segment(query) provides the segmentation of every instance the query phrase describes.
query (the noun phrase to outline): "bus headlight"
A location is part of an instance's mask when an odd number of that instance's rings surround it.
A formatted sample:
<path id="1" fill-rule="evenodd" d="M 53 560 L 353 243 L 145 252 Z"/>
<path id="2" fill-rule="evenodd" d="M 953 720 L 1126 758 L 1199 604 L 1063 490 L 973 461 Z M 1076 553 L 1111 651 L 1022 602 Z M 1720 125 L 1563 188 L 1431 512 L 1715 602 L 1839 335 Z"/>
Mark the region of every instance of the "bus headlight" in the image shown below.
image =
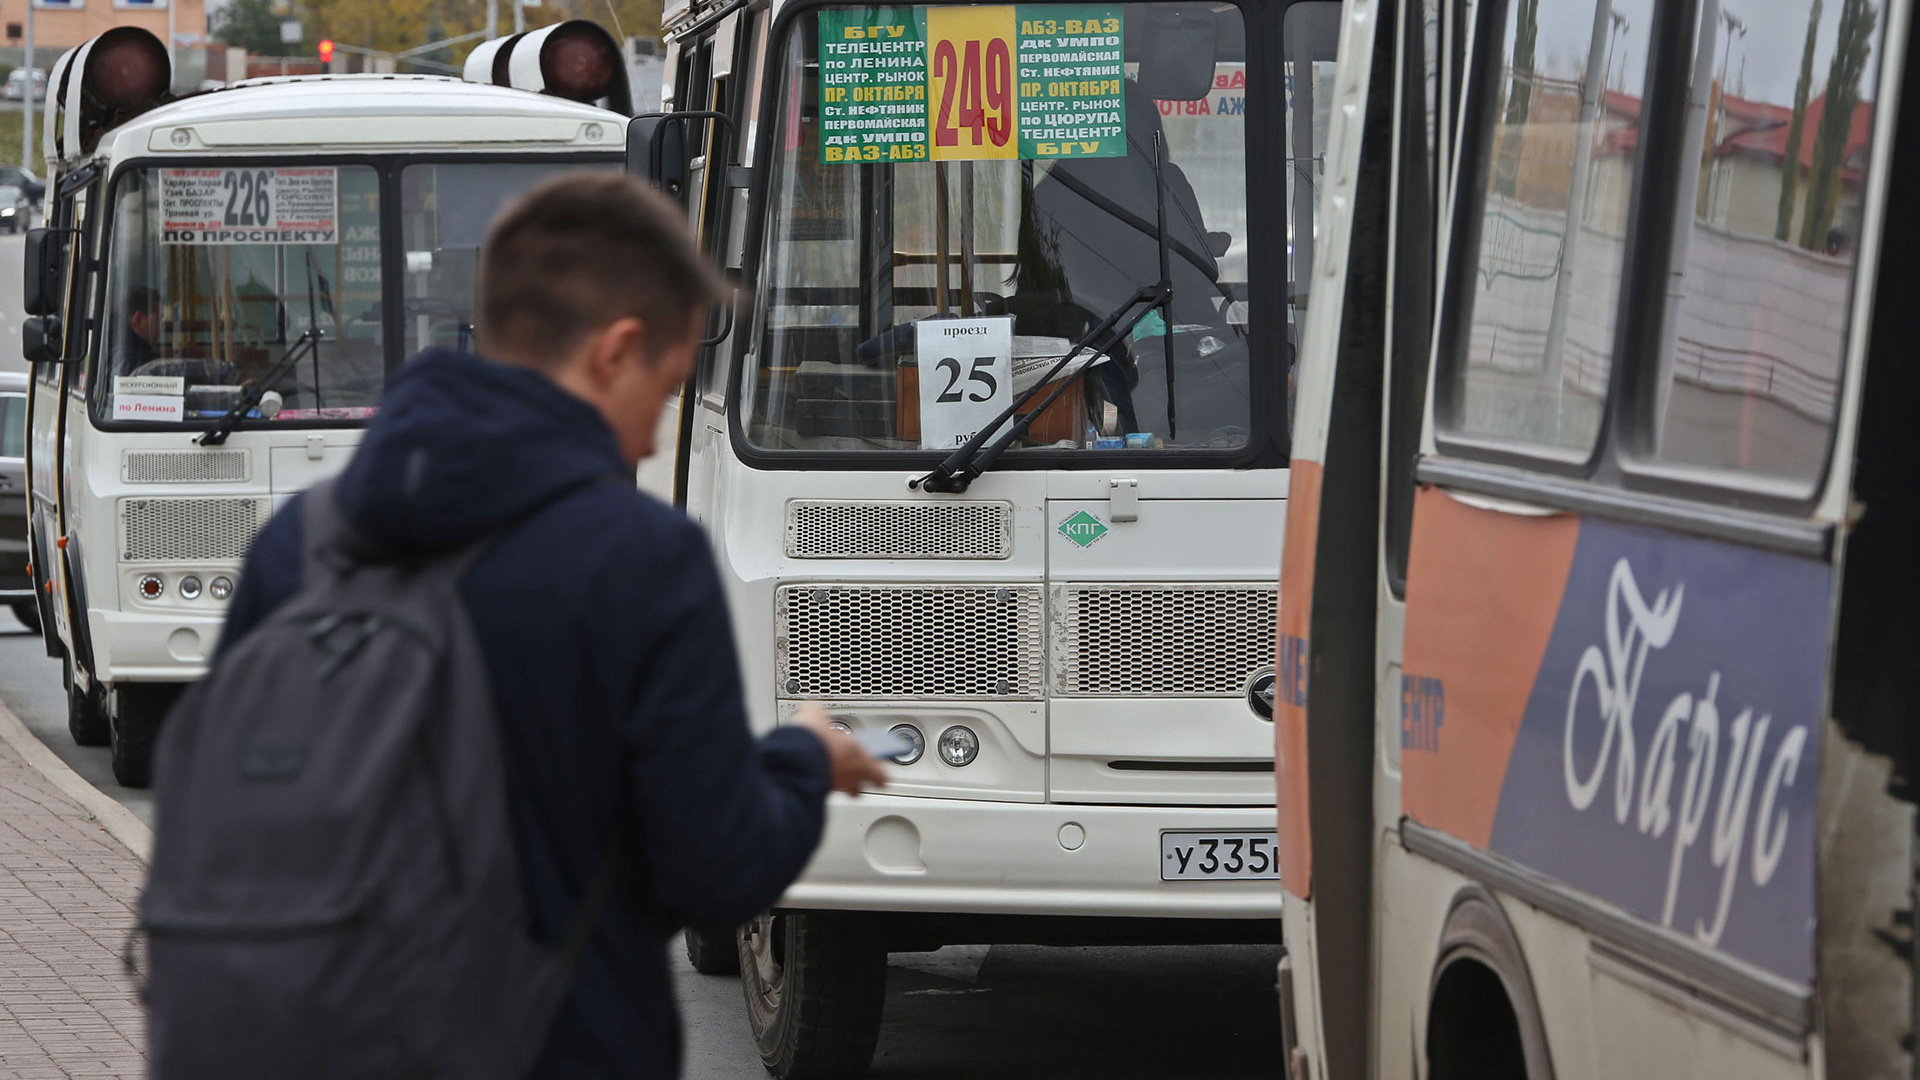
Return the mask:
<path id="1" fill-rule="evenodd" d="M 890 760 L 899 765 L 906 766 L 916 763 L 924 754 L 924 738 L 918 729 L 908 724 L 900 724 L 891 728 L 889 733 L 905 740 L 911 744 L 909 749 L 893 756 Z"/>
<path id="2" fill-rule="evenodd" d="M 213 578 L 209 586 L 209 594 L 214 600 L 224 601 L 232 594 L 233 584 L 230 578 L 223 576 Z"/>
<path id="3" fill-rule="evenodd" d="M 197 599 L 202 593 L 202 583 L 198 577 L 190 575 L 181 579 L 178 586 L 180 595 L 183 599 L 190 600 Z"/>
<path id="4" fill-rule="evenodd" d="M 980 746 L 979 741 L 975 733 L 962 725 L 946 728 L 938 740 L 938 749 L 941 759 L 948 765 L 954 767 L 963 767 L 971 763 L 977 756 Z"/>
<path id="5" fill-rule="evenodd" d="M 136 586 L 139 595 L 142 599 L 150 601 L 159 599 L 164 593 L 164 580 L 158 574 L 147 574 L 139 579 Z"/>

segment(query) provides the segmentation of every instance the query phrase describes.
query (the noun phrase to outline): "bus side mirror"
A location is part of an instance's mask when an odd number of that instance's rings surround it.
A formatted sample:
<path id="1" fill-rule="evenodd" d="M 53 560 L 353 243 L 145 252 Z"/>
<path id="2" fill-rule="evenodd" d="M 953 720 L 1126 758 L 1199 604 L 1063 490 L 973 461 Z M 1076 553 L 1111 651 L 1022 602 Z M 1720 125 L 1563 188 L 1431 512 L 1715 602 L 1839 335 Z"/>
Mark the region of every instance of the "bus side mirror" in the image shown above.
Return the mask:
<path id="1" fill-rule="evenodd" d="M 629 123 L 627 134 L 627 172 L 645 180 L 684 208 L 688 205 L 691 192 L 691 175 L 696 157 L 691 153 L 688 129 L 694 123 L 712 122 L 718 127 L 713 143 L 732 147 L 733 122 L 726 114 L 712 111 L 688 111 L 683 112 L 644 114 L 634 117 Z M 714 155 L 714 146 L 710 144 L 704 157 L 707 162 L 724 164 L 728 154 Z"/>
<path id="2" fill-rule="evenodd" d="M 28 229 L 24 243 L 23 289 L 23 307 L 27 315 L 49 315 L 59 311 L 65 269 L 70 245 L 78 231 L 70 228 L 41 228 Z"/>
<path id="3" fill-rule="evenodd" d="M 57 363 L 63 359 L 59 346 L 63 339 L 59 317 L 50 315 L 35 315 L 25 319 L 22 324 L 22 356 L 28 363 Z"/>

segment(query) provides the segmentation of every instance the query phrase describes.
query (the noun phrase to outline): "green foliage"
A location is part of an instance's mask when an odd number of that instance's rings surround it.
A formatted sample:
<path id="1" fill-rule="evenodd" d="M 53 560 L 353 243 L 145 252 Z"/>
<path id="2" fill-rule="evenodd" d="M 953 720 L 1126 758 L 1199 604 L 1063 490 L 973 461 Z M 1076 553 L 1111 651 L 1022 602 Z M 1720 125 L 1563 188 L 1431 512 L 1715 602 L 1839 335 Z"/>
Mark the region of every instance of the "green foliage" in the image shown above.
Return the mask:
<path id="1" fill-rule="evenodd" d="M 279 34 L 283 17 L 273 11 L 273 0 L 230 0 L 225 8 L 213 14 L 209 27 L 209 36 L 228 45 L 244 48 L 251 54 L 264 56 L 287 55 L 301 49 L 299 45 L 284 45 Z"/>
<path id="2" fill-rule="evenodd" d="M 1861 100 L 1861 82 L 1870 58 L 1878 14 L 1868 0 L 1843 0 L 1837 38 L 1826 86 L 1824 110 L 1816 132 L 1800 246 L 1813 250 L 1823 249 L 1837 214 L 1840 180 L 1853 115 Z"/>
<path id="3" fill-rule="evenodd" d="M 1809 20 L 1782 166 L 1781 193 L 1778 206 L 1775 237 L 1783 242 L 1788 239 L 1795 211 L 1800 155 L 1806 110 L 1809 99 L 1814 56 L 1823 6 L 1821 0 L 1814 0 Z"/>

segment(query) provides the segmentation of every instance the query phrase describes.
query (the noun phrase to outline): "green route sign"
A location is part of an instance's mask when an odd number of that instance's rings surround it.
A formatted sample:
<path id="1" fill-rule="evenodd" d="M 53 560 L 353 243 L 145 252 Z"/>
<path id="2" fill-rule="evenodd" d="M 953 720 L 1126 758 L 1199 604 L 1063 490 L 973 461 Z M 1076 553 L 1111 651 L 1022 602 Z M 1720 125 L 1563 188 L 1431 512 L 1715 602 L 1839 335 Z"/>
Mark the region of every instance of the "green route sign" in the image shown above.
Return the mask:
<path id="1" fill-rule="evenodd" d="M 819 13 L 819 80 L 820 154 L 823 163 L 1041 159 L 1125 156 L 1123 21 L 1120 8 L 1094 5 L 957 6 L 836 8 Z"/>

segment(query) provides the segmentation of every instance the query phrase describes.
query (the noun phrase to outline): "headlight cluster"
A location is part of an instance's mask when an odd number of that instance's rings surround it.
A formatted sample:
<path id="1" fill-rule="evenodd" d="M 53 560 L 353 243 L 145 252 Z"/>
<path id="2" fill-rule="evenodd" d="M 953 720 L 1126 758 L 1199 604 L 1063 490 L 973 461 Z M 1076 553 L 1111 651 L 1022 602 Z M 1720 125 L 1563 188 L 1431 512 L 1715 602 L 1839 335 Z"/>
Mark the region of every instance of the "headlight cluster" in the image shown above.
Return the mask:
<path id="1" fill-rule="evenodd" d="M 203 594 L 216 601 L 225 601 L 232 595 L 234 584 L 230 576 L 220 575 L 205 583 L 199 575 L 189 573 L 177 577 L 172 584 L 180 599 L 191 602 L 199 599 Z M 158 573 L 149 573 L 140 577 L 135 584 L 136 594 L 142 601 L 153 602 L 162 599 L 168 591 L 168 578 Z"/>
<path id="2" fill-rule="evenodd" d="M 936 749 L 940 760 L 952 767 L 963 767 L 970 764 L 977 758 L 980 748 L 979 738 L 970 728 L 954 725 L 942 731 L 936 743 Z M 889 732 L 911 743 L 910 748 L 890 759 L 895 764 L 907 766 L 917 763 L 924 755 L 927 741 L 915 725 L 902 723 L 891 728 Z"/>

